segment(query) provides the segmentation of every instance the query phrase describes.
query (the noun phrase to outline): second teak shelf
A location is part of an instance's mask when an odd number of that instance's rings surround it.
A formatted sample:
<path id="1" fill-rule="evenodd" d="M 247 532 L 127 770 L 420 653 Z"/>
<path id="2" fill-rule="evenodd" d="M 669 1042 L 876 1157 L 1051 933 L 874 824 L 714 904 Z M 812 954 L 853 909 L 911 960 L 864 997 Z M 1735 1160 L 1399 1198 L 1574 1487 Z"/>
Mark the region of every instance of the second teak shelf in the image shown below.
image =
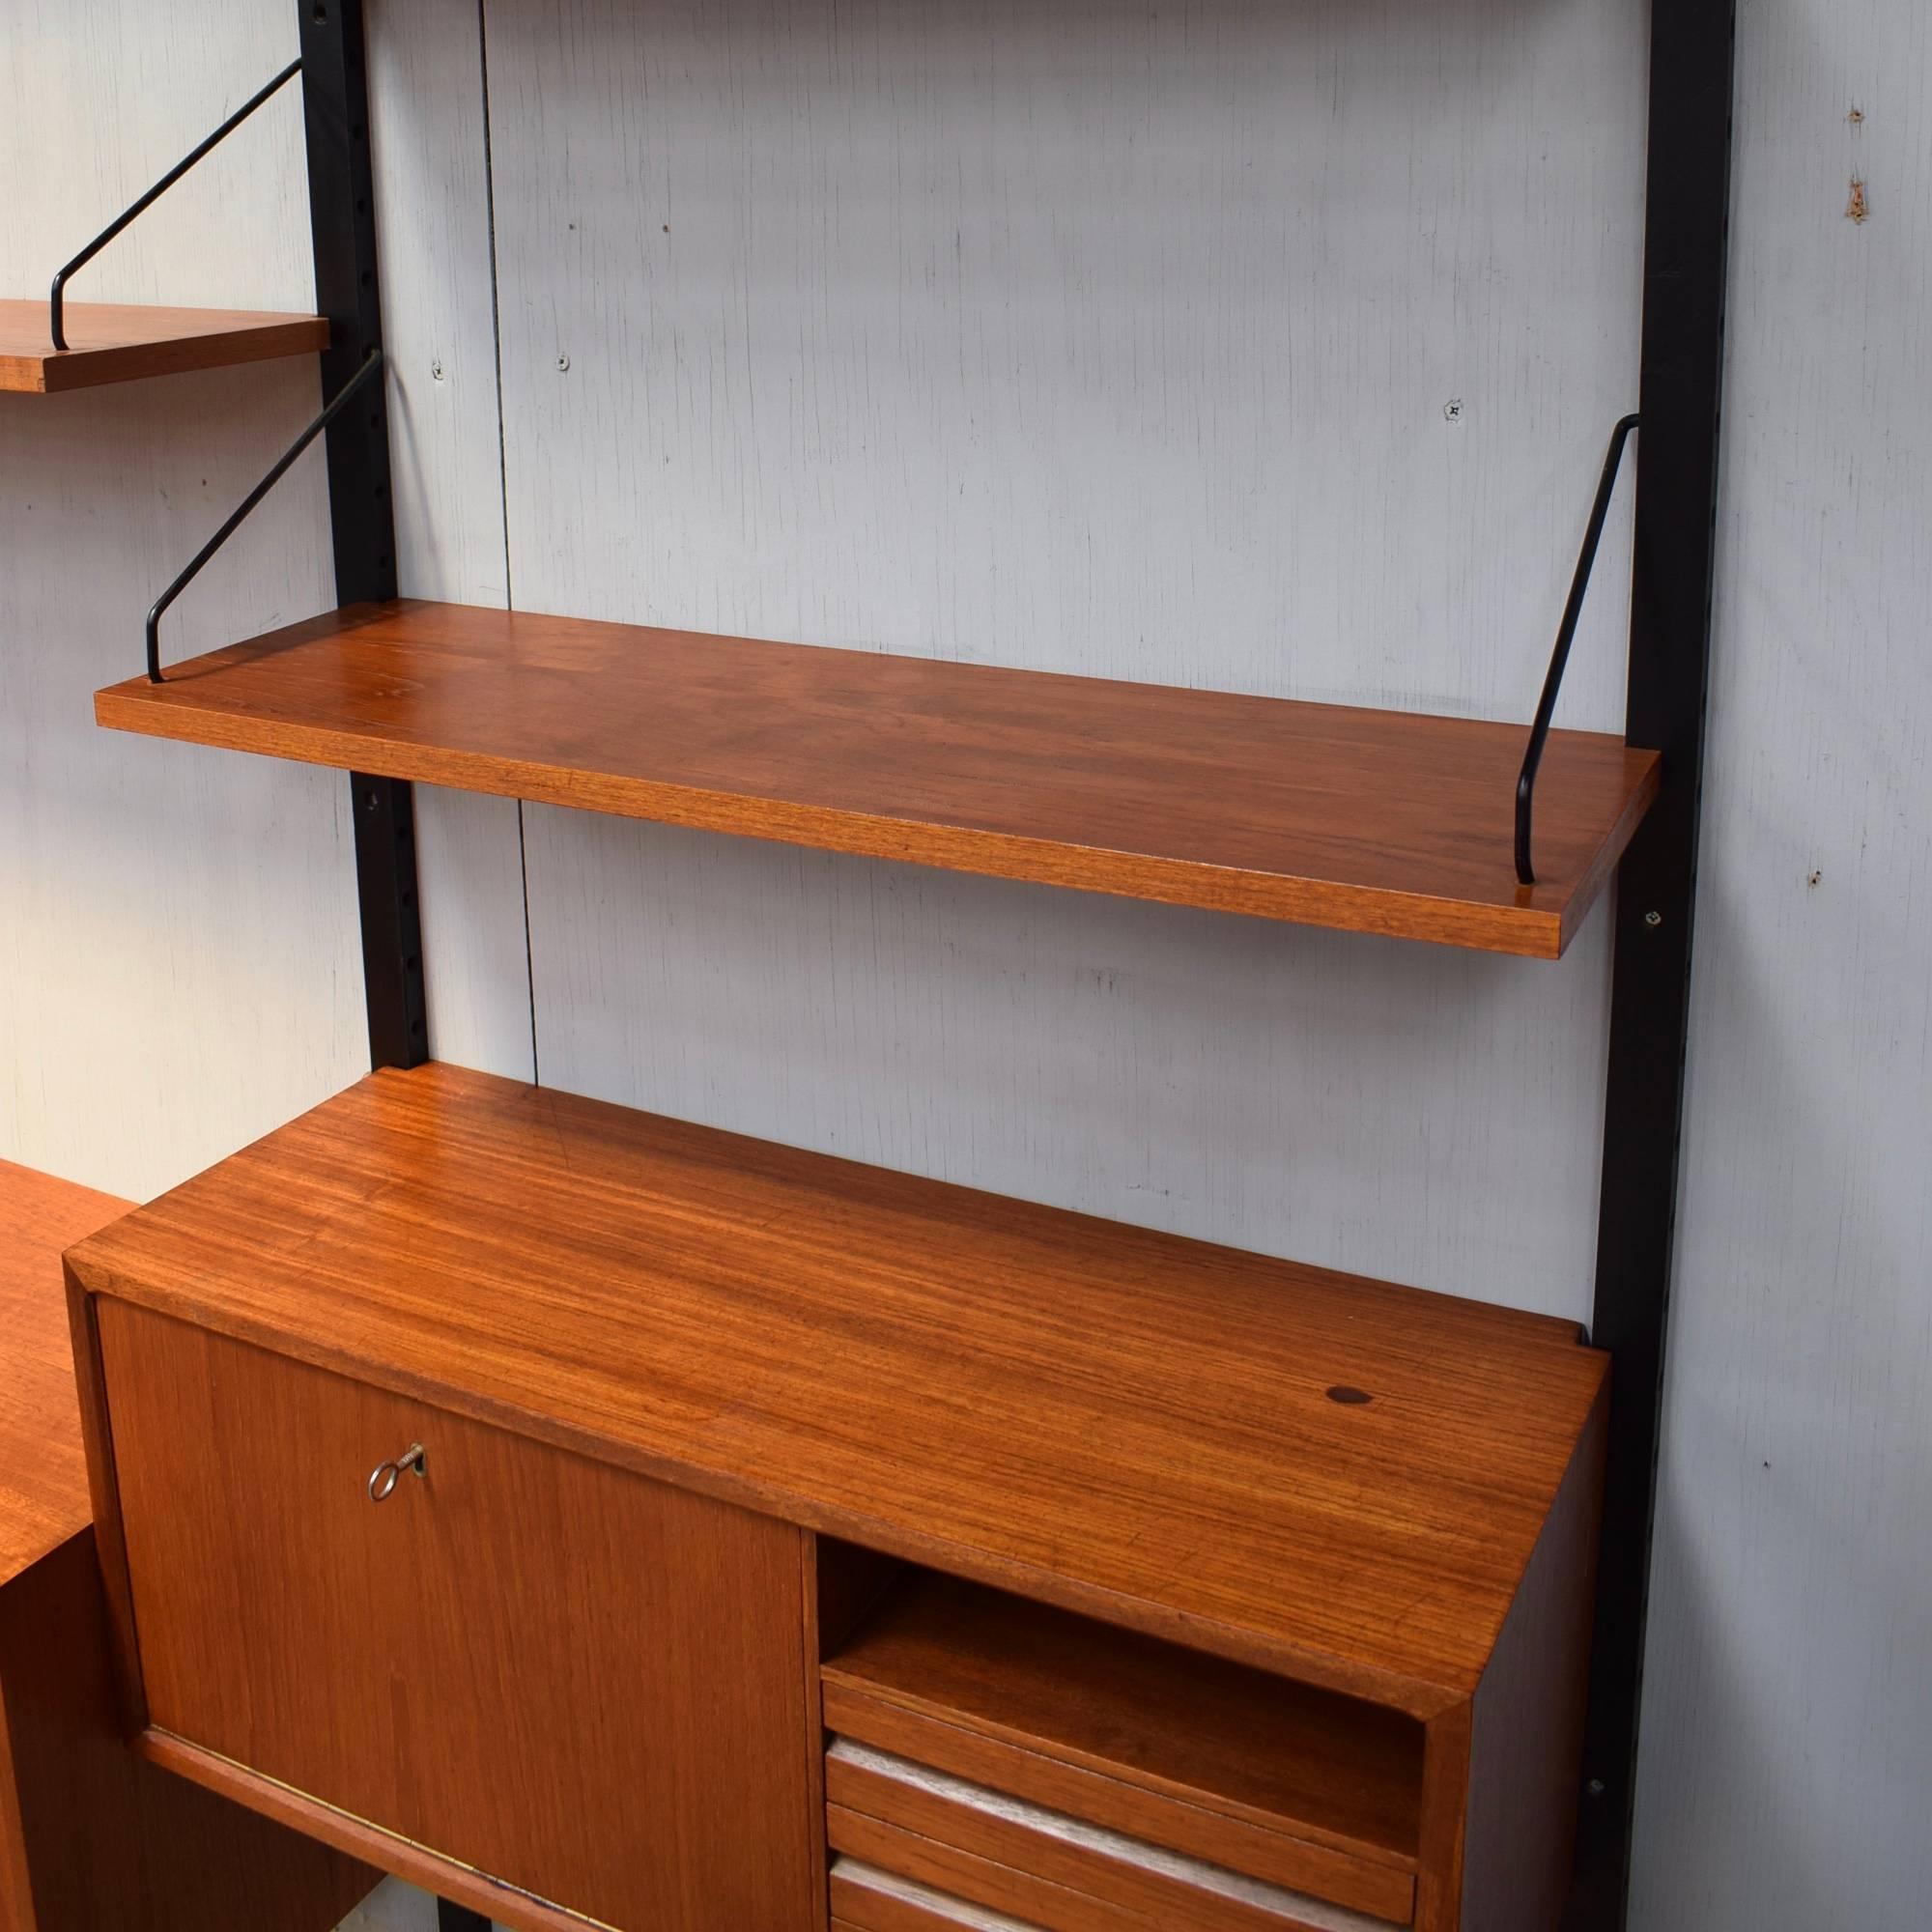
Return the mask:
<path id="1" fill-rule="evenodd" d="M 1513 868 L 1513 807 L 1525 732 L 1510 724 L 1097 679 L 406 600 L 340 611 L 172 668 L 162 685 L 136 679 L 97 694 L 98 722 L 117 728 L 483 793 L 1037 883 L 1536 957 L 1559 957 L 1614 868 L 1658 787 L 1660 756 L 1600 733 L 1552 732 L 1538 785 L 1536 886 L 1520 887 Z"/>

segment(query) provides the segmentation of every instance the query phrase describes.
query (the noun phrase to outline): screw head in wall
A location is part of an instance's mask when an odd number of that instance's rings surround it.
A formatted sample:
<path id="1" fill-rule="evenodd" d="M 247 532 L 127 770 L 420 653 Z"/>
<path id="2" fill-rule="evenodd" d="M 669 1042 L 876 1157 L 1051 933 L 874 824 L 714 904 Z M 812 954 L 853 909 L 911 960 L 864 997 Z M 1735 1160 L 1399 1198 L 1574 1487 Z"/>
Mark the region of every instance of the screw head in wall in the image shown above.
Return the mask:
<path id="1" fill-rule="evenodd" d="M 570 367 L 570 358 L 568 355 L 560 353 L 556 358 L 555 366 L 559 373 L 567 373 Z"/>
<path id="2" fill-rule="evenodd" d="M 1645 922 L 1646 925 L 1653 928 L 1660 927 L 1662 923 L 1662 915 L 1655 910 L 1645 913 Z"/>
<path id="3" fill-rule="evenodd" d="M 443 363 L 440 359 L 432 361 L 431 372 L 434 381 L 440 383 L 444 380 L 445 372 Z"/>

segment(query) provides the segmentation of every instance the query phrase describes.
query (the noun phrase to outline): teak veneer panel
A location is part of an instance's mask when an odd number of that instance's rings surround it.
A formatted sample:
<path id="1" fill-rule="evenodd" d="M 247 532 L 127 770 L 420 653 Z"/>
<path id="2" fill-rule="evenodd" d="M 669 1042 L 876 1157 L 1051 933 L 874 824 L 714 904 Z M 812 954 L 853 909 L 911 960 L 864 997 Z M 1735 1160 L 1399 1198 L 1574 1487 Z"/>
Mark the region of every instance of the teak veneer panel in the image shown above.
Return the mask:
<path id="1" fill-rule="evenodd" d="M 324 317 L 281 313 L 244 312 L 122 304 L 68 303 L 63 324 L 71 348 L 61 352 L 52 347 L 46 300 L 0 299 L 0 392 L 51 393 L 164 375 L 311 354 L 327 348 L 330 327 Z"/>
<path id="2" fill-rule="evenodd" d="M 160 687 L 138 678 L 97 694 L 98 722 L 117 728 L 538 802 L 1044 884 L 1541 957 L 1558 957 L 1605 882 L 1656 792 L 1659 756 L 1600 734 L 1552 733 L 1538 784 L 1536 886 L 1519 887 L 1513 866 L 1513 802 L 1527 732 L 1518 725 L 1181 689 L 403 600 L 340 611 L 171 668 Z"/>
<path id="3" fill-rule="evenodd" d="M 219 1801 L 140 1761 L 122 1742 L 110 1655 L 108 1615 L 96 1553 L 60 1251 L 126 1210 L 128 1203 L 29 1169 L 0 1162 L 0 1932 L 97 1932 L 121 1925 L 152 1932 L 207 1932 L 215 1927 L 276 1927 L 278 1932 L 327 1932 L 379 1878 L 365 1866 Z"/>
<path id="4" fill-rule="evenodd" d="M 1607 1370 L 1570 1324 L 1189 1241 L 796 1151 L 448 1066 L 381 1072 L 69 1252 L 77 1293 L 124 1298 L 402 1393 L 890 1552 L 1426 1717 L 1473 1694 Z M 1360 1406 L 1328 1399 L 1341 1383 L 1374 1397 Z"/>
<path id="5" fill-rule="evenodd" d="M 0 1588 L 90 1524 L 92 1518 L 60 1256 L 64 1249 L 128 1210 L 128 1203 L 24 1167 L 0 1161 Z"/>
<path id="6" fill-rule="evenodd" d="M 815 1887 L 801 1603 L 805 1539 L 793 1526 L 109 1299 L 97 1305 L 115 1475 L 147 1725 L 505 1885 L 493 1915 L 516 1920 L 520 1900 L 534 1896 L 612 1927 L 741 1926 L 764 1932 L 809 1932 Z M 368 1473 L 413 1442 L 425 1447 L 422 1476 L 403 1475 L 387 1501 L 371 1503 Z"/>

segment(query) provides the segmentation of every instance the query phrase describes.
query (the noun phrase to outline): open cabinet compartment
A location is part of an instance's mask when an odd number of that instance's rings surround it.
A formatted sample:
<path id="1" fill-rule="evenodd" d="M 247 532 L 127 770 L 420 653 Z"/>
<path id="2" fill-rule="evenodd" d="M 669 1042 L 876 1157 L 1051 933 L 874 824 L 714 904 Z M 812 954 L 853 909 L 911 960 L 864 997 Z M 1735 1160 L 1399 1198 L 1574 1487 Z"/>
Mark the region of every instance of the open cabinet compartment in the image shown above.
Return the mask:
<path id="1" fill-rule="evenodd" d="M 1260 1928 L 1413 1922 L 1426 1728 L 1413 1717 L 917 1566 L 901 1566 L 861 1615 L 821 1612 L 827 1650 L 820 1671 L 834 1921 L 881 1932 L 955 1906 L 1005 1913 L 1024 1925 L 1160 1923 Z M 857 1594 L 839 1573 L 858 1561 L 821 1546 L 821 1571 L 847 1601 Z"/>

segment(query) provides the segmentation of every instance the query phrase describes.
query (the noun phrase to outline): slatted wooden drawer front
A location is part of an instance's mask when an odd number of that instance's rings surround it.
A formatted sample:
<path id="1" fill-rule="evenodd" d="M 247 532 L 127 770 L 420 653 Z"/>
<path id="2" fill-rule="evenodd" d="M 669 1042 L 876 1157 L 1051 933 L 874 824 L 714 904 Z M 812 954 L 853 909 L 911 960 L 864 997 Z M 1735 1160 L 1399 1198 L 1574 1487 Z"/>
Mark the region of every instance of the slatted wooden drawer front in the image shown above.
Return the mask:
<path id="1" fill-rule="evenodd" d="M 827 1783 L 875 1796 L 885 1788 L 859 1768 L 878 1753 L 1141 1845 L 1151 1859 L 1165 1853 L 1395 1925 L 1413 1918 L 1421 1763 L 1421 1728 L 1402 1717 L 979 1586 L 919 1574 L 822 1667 L 823 1719 L 835 1739 Z M 886 1817 L 916 1831 L 935 1817 L 929 1802 L 903 1794 Z"/>
<path id="2" fill-rule="evenodd" d="M 1036 1932 L 1009 1916 L 955 1899 L 842 1855 L 835 1860 L 831 1870 L 832 1932 Z"/>
<path id="3" fill-rule="evenodd" d="M 1190 1932 L 1380 1932 L 1381 1921 L 1174 1853 L 841 1740 L 827 1757 L 828 1836 L 833 1849 L 962 1900 L 1003 1912 L 1048 1932 L 1142 1932 L 1149 1926 L 1190 1928 Z"/>
<path id="4" fill-rule="evenodd" d="M 800 1932 L 820 1922 L 807 1768 L 800 1533 L 795 1529 L 104 1297 L 95 1308 L 148 1724 L 525 1892 L 628 1932 Z M 420 1442 L 425 1474 L 401 1473 L 387 1500 L 374 1504 L 365 1487 L 373 1467 Z"/>

